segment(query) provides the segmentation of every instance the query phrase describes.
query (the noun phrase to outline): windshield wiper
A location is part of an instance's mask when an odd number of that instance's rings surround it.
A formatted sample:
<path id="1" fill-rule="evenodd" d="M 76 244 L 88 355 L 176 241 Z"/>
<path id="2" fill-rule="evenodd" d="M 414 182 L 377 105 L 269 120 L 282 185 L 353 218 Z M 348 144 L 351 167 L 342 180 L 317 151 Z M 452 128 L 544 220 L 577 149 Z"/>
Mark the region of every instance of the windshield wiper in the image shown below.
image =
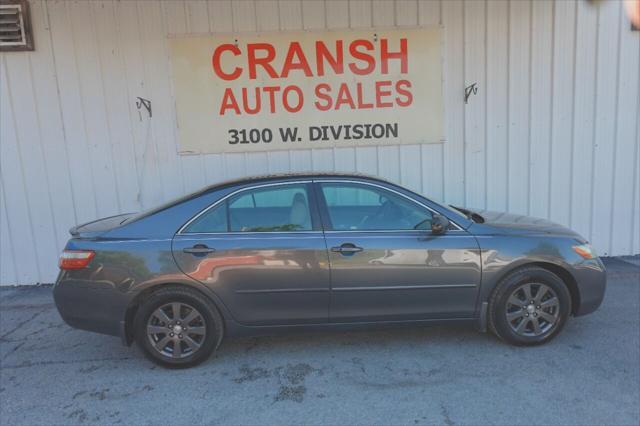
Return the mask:
<path id="1" fill-rule="evenodd" d="M 449 206 L 460 212 L 464 214 L 467 218 L 468 219 L 473 221 L 477 223 L 484 223 L 485 219 L 480 215 L 467 209 L 465 209 L 461 207 L 451 205 Z"/>

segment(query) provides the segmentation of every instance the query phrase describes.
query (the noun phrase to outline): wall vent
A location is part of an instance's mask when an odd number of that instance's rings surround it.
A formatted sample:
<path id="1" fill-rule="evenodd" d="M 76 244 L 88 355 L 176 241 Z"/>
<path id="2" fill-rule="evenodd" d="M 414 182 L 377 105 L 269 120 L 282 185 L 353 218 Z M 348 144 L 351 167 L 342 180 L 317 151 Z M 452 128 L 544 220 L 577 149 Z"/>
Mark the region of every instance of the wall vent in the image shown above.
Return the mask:
<path id="1" fill-rule="evenodd" d="M 33 50 L 33 40 L 31 32 L 31 27 L 27 1 L 6 1 L 0 2 L 0 51 L 26 51 Z"/>

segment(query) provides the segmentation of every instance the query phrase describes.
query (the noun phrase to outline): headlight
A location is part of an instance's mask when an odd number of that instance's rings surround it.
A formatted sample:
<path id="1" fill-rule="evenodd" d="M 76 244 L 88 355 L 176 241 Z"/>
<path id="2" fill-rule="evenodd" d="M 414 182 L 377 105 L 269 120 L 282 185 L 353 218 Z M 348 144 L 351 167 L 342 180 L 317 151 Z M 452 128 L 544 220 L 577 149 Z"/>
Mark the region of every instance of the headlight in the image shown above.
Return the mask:
<path id="1" fill-rule="evenodd" d="M 583 244 L 579 245 L 575 245 L 571 248 L 579 255 L 583 258 L 586 259 L 592 259 L 597 258 L 597 255 L 595 251 L 590 244 Z"/>

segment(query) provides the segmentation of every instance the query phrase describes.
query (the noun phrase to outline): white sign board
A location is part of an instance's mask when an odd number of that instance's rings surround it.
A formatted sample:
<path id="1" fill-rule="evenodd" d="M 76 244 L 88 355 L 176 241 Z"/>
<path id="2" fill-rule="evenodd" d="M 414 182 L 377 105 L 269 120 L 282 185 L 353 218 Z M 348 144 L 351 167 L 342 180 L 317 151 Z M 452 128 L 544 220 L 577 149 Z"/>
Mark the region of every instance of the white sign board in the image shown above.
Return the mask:
<path id="1" fill-rule="evenodd" d="M 290 32 L 182 37 L 169 39 L 172 62 L 181 154 L 267 151 L 271 150 L 427 143 L 440 143 L 443 139 L 443 122 L 441 28 L 392 30 L 355 30 L 320 32 Z"/>

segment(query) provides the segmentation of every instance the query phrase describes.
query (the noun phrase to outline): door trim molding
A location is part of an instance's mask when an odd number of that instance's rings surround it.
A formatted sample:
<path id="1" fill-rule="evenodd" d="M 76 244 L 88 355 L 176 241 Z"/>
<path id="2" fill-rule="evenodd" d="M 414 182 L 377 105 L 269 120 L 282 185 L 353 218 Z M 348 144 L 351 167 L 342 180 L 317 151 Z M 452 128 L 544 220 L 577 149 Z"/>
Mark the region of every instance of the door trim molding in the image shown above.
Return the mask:
<path id="1" fill-rule="evenodd" d="M 250 289 L 239 290 L 235 290 L 235 294 L 250 294 L 273 293 L 278 293 L 301 292 L 327 292 L 331 290 L 327 287 L 328 288 L 287 288 L 265 289 L 258 289 L 254 290 Z"/>
<path id="2" fill-rule="evenodd" d="M 428 285 L 384 286 L 367 286 L 357 287 L 353 286 L 347 287 L 333 287 L 331 291 L 373 291 L 396 290 L 403 290 L 438 289 L 461 288 L 474 288 L 478 287 L 474 284 L 452 284 L 446 285 Z"/>

